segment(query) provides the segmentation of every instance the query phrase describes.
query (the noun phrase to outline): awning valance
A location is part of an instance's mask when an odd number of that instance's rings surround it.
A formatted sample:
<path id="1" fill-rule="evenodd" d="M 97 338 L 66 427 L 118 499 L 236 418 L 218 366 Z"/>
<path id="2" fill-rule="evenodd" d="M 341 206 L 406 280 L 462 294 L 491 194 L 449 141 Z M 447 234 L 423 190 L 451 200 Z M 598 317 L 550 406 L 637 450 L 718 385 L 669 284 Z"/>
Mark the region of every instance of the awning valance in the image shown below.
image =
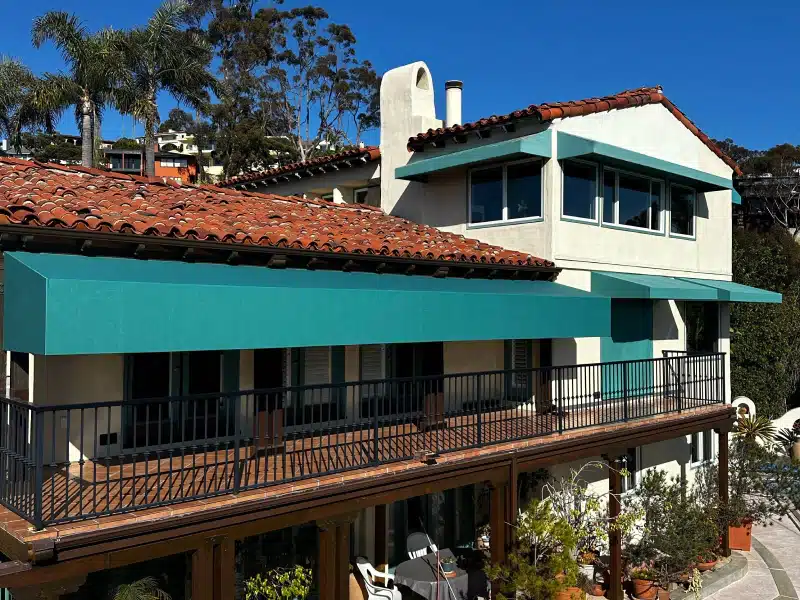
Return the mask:
<path id="1" fill-rule="evenodd" d="M 85 256 L 5 252 L 4 349 L 41 354 L 103 354 L 107 353 L 242 349 L 384 343 L 539 338 L 600 337 L 610 335 L 610 299 L 547 281 L 483 280 L 305 270 Z"/>
<path id="2" fill-rule="evenodd" d="M 781 303 L 781 294 L 727 281 L 622 273 L 592 272 L 592 292 L 612 298 L 625 299 L 666 299 L 679 300 Z"/>
<path id="3" fill-rule="evenodd" d="M 672 181 L 690 186 L 702 192 L 709 191 L 733 190 L 732 179 L 723 177 L 681 165 L 606 143 L 584 138 L 563 132 L 557 132 L 557 159 L 563 159 L 577 157 L 593 159 L 600 161 L 607 165 L 628 168 L 640 173 L 660 177 L 666 177 Z M 732 202 L 740 201 L 737 195 L 732 195 Z"/>
<path id="4" fill-rule="evenodd" d="M 409 164 L 395 169 L 395 177 L 399 179 L 412 180 L 423 180 L 429 174 L 454 168 L 475 165 L 497 160 L 508 160 L 530 156 L 549 158 L 552 154 L 552 132 L 548 129 L 538 133 L 505 141 L 487 144 L 432 156 L 428 156 L 424 153 L 417 153 Z"/>

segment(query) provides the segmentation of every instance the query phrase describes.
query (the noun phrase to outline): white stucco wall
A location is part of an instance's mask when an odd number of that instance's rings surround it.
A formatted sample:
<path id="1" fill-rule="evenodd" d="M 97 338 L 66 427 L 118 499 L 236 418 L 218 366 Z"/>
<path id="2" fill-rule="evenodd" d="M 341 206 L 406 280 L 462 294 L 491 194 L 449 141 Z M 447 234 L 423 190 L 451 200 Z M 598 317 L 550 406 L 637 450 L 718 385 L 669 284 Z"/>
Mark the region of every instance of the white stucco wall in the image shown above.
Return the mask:
<path id="1" fill-rule="evenodd" d="M 349 167 L 342 167 L 338 171 L 316 172 L 313 177 L 306 176 L 298 178 L 290 174 L 289 181 L 269 182 L 267 186 L 262 183 L 256 183 L 255 188 L 247 187 L 261 193 L 289 196 L 295 195 L 299 196 L 316 197 L 331 193 L 336 189 L 341 193 L 345 202 L 353 202 L 353 193 L 356 188 L 374 186 L 370 193 L 375 195 L 375 205 L 379 205 L 380 189 L 381 165 L 380 161 L 372 161 L 359 166 Z"/>

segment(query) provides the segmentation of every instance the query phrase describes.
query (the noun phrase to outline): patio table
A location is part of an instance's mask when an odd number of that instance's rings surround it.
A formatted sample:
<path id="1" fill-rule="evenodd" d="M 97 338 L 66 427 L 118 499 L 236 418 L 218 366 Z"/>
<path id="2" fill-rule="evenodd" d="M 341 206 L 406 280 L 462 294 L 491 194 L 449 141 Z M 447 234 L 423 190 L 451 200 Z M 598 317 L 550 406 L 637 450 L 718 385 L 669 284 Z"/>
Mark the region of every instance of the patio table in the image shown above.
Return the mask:
<path id="1" fill-rule="evenodd" d="M 395 583 L 407 587 L 427 600 L 468 600 L 469 579 L 467 571 L 456 567 L 456 577 L 445 578 L 440 572 L 437 585 L 437 556 L 434 552 L 427 555 L 406 561 L 397 566 L 394 577 Z M 455 556 L 450 549 L 444 549 L 439 551 L 439 560 Z"/>

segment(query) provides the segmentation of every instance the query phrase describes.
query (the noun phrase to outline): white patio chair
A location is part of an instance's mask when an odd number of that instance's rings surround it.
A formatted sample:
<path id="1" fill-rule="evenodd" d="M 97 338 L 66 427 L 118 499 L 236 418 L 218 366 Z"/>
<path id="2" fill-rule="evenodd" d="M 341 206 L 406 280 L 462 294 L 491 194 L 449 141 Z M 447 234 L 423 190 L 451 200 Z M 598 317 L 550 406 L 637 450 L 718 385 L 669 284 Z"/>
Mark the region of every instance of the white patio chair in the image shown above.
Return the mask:
<path id="1" fill-rule="evenodd" d="M 394 576 L 387 571 L 384 573 L 378 571 L 363 557 L 356 558 L 356 566 L 364 583 L 367 592 L 368 600 L 402 600 L 402 596 L 399 590 L 395 587 L 388 587 L 390 582 L 393 582 Z M 379 579 L 383 579 L 383 585 L 379 584 Z"/>
<path id="2" fill-rule="evenodd" d="M 409 535 L 407 539 L 407 551 L 410 559 L 418 558 L 429 554 L 438 552 L 438 548 L 425 533 L 417 532 Z"/>

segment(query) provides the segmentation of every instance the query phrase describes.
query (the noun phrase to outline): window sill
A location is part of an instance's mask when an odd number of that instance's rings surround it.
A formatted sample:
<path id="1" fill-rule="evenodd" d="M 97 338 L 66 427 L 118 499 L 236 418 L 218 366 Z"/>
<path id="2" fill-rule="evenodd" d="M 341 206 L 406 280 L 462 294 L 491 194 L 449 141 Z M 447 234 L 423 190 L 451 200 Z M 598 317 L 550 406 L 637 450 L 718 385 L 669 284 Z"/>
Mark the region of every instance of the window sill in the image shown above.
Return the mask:
<path id="1" fill-rule="evenodd" d="M 689 235 L 670 232 L 669 235 L 670 238 L 678 239 L 688 241 L 696 241 L 696 235 Z"/>
<path id="2" fill-rule="evenodd" d="M 605 228 L 649 235 L 663 237 L 666 235 L 664 231 L 653 230 L 631 226 L 612 223 L 606 223 L 601 223 L 601 227 Z"/>
<path id="3" fill-rule="evenodd" d="M 562 215 L 561 218 L 562 221 L 578 223 L 583 224 L 596 226 L 600 224 L 599 223 L 598 219 L 590 219 L 565 215 Z"/>
<path id="4" fill-rule="evenodd" d="M 544 217 L 527 217 L 525 218 L 512 219 L 497 221 L 491 221 L 476 223 L 467 223 L 467 229 L 479 229 L 497 227 L 521 224 L 544 222 Z"/>

